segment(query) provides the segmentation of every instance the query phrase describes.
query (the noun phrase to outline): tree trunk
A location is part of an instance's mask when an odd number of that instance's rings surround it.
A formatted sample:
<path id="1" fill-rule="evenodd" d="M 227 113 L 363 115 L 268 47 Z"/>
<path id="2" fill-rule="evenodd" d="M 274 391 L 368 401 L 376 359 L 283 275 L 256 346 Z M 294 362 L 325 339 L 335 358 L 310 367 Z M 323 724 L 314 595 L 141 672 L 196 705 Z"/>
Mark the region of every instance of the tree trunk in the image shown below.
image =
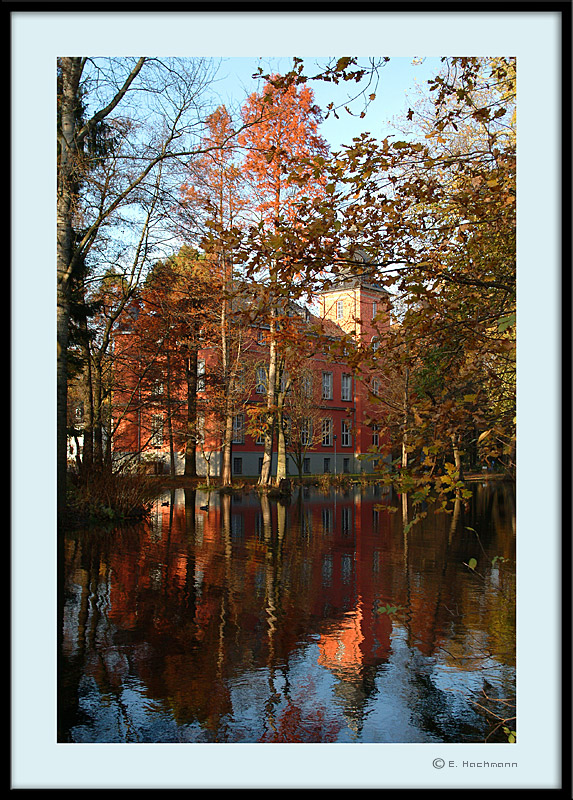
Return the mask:
<path id="1" fill-rule="evenodd" d="M 233 427 L 233 417 L 232 410 L 227 406 L 223 439 L 222 455 L 221 478 L 221 485 L 227 487 L 232 485 L 232 449 Z"/>
<path id="2" fill-rule="evenodd" d="M 82 58 L 61 58 L 60 125 L 57 206 L 57 435 L 57 496 L 58 514 L 63 513 L 66 497 L 67 448 L 67 393 L 68 371 L 67 353 L 68 349 L 70 302 L 70 283 L 72 263 L 73 241 L 72 217 L 75 192 L 74 181 L 76 144 L 75 139 L 77 115 L 78 89 L 82 70 Z"/>
<path id="3" fill-rule="evenodd" d="M 170 349 L 168 344 L 166 358 L 167 375 L 166 376 L 166 393 L 167 419 L 169 444 L 170 458 L 170 475 L 175 477 L 175 453 L 173 427 L 172 412 L 171 383 L 171 366 Z"/>
<path id="4" fill-rule="evenodd" d="M 196 346 L 191 346 L 189 352 L 189 356 L 187 364 L 187 430 L 185 450 L 185 463 L 184 474 L 188 477 L 197 477 L 196 447 L 197 435 L 197 379 L 198 351 Z"/>
<path id="5" fill-rule="evenodd" d="M 102 412 L 102 365 L 101 358 L 97 357 L 94 361 L 93 378 L 93 424 L 94 446 L 94 455 L 93 459 L 94 467 L 97 471 L 103 470 L 103 435 Z"/>
<path id="6" fill-rule="evenodd" d="M 266 412 L 266 427 L 264 441 L 263 463 L 262 464 L 261 474 L 257 485 L 266 487 L 271 483 L 272 475 L 271 471 L 275 421 L 276 421 L 276 407 L 275 409 L 276 398 L 277 354 L 276 331 L 276 309 L 272 306 L 270 315 L 269 350 L 269 359 L 266 403 L 267 407 Z"/>
<path id="7" fill-rule="evenodd" d="M 463 480 L 463 472 L 462 467 L 461 454 L 459 448 L 460 438 L 460 434 L 452 434 L 451 437 L 453 451 L 454 463 L 456 469 L 457 475 L 457 480 Z"/>
<path id="8" fill-rule="evenodd" d="M 284 419 L 282 405 L 277 411 L 277 470 L 275 480 L 275 485 L 280 486 L 281 481 L 287 478 L 287 474 L 286 466 L 287 464 L 287 456 L 286 439 L 284 429 Z"/>
<path id="9" fill-rule="evenodd" d="M 409 369 L 406 367 L 403 397 L 403 429 L 402 438 L 401 465 L 402 469 L 406 469 L 408 465 L 408 452 L 407 448 L 408 444 L 408 440 L 407 436 L 409 419 Z"/>
<path id="10" fill-rule="evenodd" d="M 83 476 L 89 475 L 93 467 L 93 425 L 94 421 L 93 404 L 93 386 L 91 356 L 91 350 L 89 344 L 87 322 L 83 317 L 80 323 L 83 337 L 83 349 L 85 362 L 84 377 L 84 388 L 83 433 L 82 472 Z"/>

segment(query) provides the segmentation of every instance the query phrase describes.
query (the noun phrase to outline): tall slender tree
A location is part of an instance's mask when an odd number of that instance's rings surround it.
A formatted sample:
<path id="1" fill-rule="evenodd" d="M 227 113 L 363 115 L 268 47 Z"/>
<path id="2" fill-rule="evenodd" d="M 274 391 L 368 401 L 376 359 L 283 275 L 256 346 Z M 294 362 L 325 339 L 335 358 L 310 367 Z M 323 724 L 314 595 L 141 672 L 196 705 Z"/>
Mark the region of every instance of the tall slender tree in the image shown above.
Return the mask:
<path id="1" fill-rule="evenodd" d="M 322 116 L 309 86 L 292 84 L 278 88 L 277 76 L 272 76 L 263 89 L 250 95 L 242 109 L 242 116 L 246 127 L 239 137 L 239 143 L 244 149 L 243 168 L 250 192 L 252 213 L 250 243 L 255 245 L 256 256 L 250 270 L 265 288 L 263 306 L 268 328 L 268 357 L 266 407 L 266 422 L 263 461 L 259 485 L 268 486 L 271 482 L 271 468 L 274 437 L 276 428 L 280 374 L 280 316 L 288 313 L 289 293 L 284 287 L 290 287 L 290 295 L 294 294 L 293 280 L 292 241 L 300 230 L 298 209 L 301 202 L 322 196 L 325 190 L 319 167 L 328 153 L 328 146 L 318 132 Z M 261 119 L 255 124 L 249 124 L 253 119 Z"/>

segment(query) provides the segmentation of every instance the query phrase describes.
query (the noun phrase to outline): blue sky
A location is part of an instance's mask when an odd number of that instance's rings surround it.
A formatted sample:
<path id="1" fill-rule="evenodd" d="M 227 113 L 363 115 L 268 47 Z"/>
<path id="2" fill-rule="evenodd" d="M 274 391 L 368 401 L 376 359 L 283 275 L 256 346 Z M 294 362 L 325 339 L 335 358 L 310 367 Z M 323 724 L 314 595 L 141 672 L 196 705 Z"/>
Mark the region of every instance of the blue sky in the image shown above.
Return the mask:
<path id="1" fill-rule="evenodd" d="M 375 91 L 376 99 L 371 104 L 364 119 L 350 115 L 342 109 L 337 120 L 332 116 L 321 125 L 321 133 L 334 150 L 345 144 L 350 144 L 353 138 L 366 130 L 379 139 L 389 135 L 402 135 L 390 124 L 393 117 L 405 116 L 408 108 L 408 95 L 413 99 L 415 84 L 423 85 L 440 70 L 440 58 L 419 58 L 413 57 L 392 57 L 381 69 L 378 87 L 368 89 L 368 93 Z M 240 104 L 245 97 L 256 88 L 257 82 L 250 77 L 256 72 L 260 63 L 264 71 L 286 72 L 292 65 L 292 59 L 267 57 L 255 58 L 222 58 L 216 88 L 221 101 L 232 108 Z M 320 81 L 313 81 L 312 85 L 318 104 L 324 109 L 330 101 L 345 102 L 348 95 L 360 86 L 353 82 L 343 82 L 337 86 Z M 314 58 L 303 59 L 310 75 L 315 68 Z M 357 115 L 362 108 L 361 101 L 357 100 L 352 108 Z"/>

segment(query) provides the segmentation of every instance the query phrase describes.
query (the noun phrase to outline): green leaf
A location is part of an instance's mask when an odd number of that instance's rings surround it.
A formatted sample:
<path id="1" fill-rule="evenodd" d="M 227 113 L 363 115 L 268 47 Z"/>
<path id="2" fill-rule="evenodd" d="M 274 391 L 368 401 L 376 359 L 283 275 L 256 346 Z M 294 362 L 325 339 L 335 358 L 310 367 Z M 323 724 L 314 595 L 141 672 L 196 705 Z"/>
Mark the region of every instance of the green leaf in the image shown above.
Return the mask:
<path id="1" fill-rule="evenodd" d="M 475 558 L 471 558 L 468 562 L 468 566 L 471 570 L 475 570 L 475 569 L 477 565 L 477 561 Z"/>
<path id="2" fill-rule="evenodd" d="M 508 328 L 514 326 L 516 321 L 516 314 L 512 312 L 512 314 L 502 317 L 498 321 L 498 332 L 502 333 Z"/>

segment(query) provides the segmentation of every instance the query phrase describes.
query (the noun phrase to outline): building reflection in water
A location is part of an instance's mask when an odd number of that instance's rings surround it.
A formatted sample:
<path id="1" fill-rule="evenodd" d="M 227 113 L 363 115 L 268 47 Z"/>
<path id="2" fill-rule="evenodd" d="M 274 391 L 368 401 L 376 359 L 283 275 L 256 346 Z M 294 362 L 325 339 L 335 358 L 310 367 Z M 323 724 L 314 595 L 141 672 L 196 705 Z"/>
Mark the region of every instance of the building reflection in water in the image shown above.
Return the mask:
<path id="1" fill-rule="evenodd" d="M 307 488 L 295 493 L 287 506 L 254 493 L 237 495 L 178 490 L 159 498 L 149 521 L 136 527 L 69 533 L 66 546 L 67 575 L 63 657 L 60 672 L 59 741 L 327 742 L 332 741 L 484 741 L 491 722 L 470 703 L 470 695 L 487 685 L 512 696 L 514 676 L 514 552 L 514 497 L 509 486 L 477 488 L 470 505 L 450 515 L 431 515 L 404 534 L 403 506 L 396 514 L 387 509 L 398 502 L 380 487 L 323 492 Z M 482 582 L 463 565 L 474 557 L 480 561 Z"/>

